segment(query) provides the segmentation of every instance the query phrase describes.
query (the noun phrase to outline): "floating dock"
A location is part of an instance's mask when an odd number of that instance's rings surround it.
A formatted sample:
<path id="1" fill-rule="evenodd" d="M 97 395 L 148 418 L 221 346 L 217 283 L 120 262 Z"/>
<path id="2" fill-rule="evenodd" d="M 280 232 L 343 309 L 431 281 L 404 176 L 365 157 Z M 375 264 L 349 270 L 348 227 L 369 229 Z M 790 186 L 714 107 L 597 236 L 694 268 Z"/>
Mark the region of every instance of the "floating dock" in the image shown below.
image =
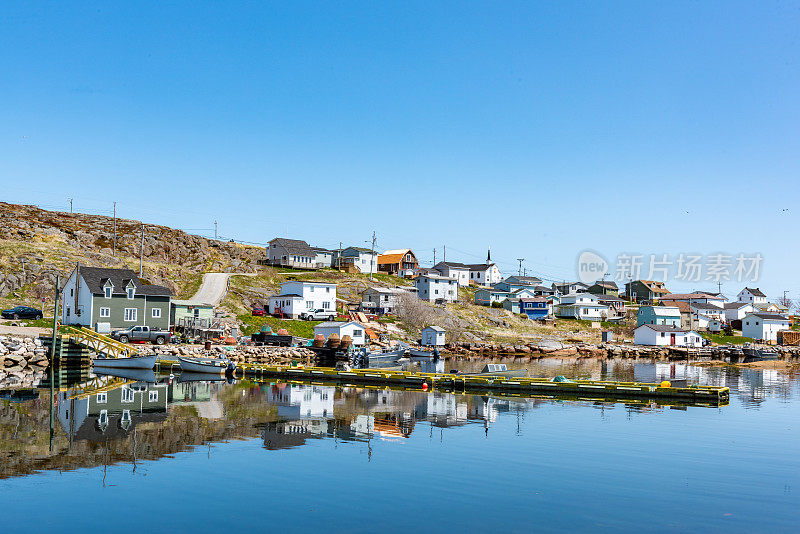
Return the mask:
<path id="1" fill-rule="evenodd" d="M 729 387 L 705 386 L 667 387 L 654 383 L 578 380 L 563 382 L 555 382 L 545 378 L 509 378 L 498 376 L 472 376 L 452 374 L 424 373 L 404 371 L 387 371 L 376 369 L 361 369 L 346 371 L 320 367 L 267 366 L 255 364 L 242 364 L 236 370 L 236 377 L 257 379 L 271 378 L 351 385 L 383 385 L 419 389 L 440 389 L 455 392 L 487 392 L 511 394 L 574 396 L 597 399 L 624 398 L 672 399 L 692 403 L 718 405 L 728 403 L 730 392 Z M 170 371 L 174 362 L 161 360 L 158 364 L 159 370 Z"/>

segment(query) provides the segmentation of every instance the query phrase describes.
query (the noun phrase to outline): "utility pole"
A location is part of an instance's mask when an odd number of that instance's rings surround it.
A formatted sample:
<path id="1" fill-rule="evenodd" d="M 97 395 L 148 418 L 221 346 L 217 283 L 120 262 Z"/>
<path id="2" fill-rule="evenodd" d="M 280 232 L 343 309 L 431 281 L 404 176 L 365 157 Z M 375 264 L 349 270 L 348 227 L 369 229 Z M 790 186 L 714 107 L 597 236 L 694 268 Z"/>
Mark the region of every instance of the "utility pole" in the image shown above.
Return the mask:
<path id="1" fill-rule="evenodd" d="M 50 451 L 53 452 L 54 442 L 55 415 L 54 406 L 54 369 L 56 349 L 56 339 L 58 319 L 58 314 L 60 291 L 59 293 L 60 281 L 60 275 L 56 275 L 54 312 L 50 352 L 49 371 L 50 401 Z"/>
<path id="2" fill-rule="evenodd" d="M 218 238 L 218 223 L 215 219 L 214 223 L 215 229 L 215 235 L 214 239 L 217 240 Z"/>
<path id="3" fill-rule="evenodd" d="M 524 260 L 524 258 L 518 258 L 517 260 L 519 263 L 519 276 L 522 276 L 522 263 Z"/>
<path id="4" fill-rule="evenodd" d="M 70 213 L 73 213 L 73 198 L 69 198 L 70 208 Z"/>
<path id="5" fill-rule="evenodd" d="M 113 202 L 113 248 L 112 250 L 113 252 L 114 257 L 116 253 L 116 242 L 117 238 L 116 231 L 116 202 L 117 201 Z"/>
<path id="6" fill-rule="evenodd" d="M 339 247 L 337 259 L 337 270 L 341 270 L 341 262 L 342 246 L 342 242 L 339 242 Z"/>
<path id="7" fill-rule="evenodd" d="M 721 296 L 721 281 L 718 281 L 718 291 Z"/>
<path id="8" fill-rule="evenodd" d="M 143 259 L 144 237 L 144 225 L 142 221 L 141 228 L 141 235 L 140 256 L 140 271 L 139 275 L 141 279 L 143 272 Z"/>
<path id="9" fill-rule="evenodd" d="M 436 263 L 436 250 L 434 247 L 433 252 L 433 264 L 435 267 Z"/>
<path id="10" fill-rule="evenodd" d="M 446 245 L 443 245 L 443 262 L 446 262 Z"/>
<path id="11" fill-rule="evenodd" d="M 372 281 L 373 277 L 373 264 L 376 260 L 375 261 L 376 256 L 375 253 L 376 235 L 375 231 L 373 231 L 372 240 L 372 244 L 370 260 L 370 281 Z"/>

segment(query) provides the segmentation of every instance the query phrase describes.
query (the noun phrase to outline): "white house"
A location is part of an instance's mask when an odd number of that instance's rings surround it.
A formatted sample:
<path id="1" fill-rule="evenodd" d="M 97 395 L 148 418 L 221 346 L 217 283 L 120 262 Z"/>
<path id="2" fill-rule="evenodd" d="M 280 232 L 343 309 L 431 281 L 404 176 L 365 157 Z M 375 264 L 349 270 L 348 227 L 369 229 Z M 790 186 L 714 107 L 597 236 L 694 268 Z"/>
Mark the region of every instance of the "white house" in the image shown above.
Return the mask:
<path id="1" fill-rule="evenodd" d="M 589 287 L 588 285 L 581 282 L 572 282 L 570 283 L 553 283 L 551 287 L 552 287 L 553 291 L 560 295 L 568 295 L 572 294 L 577 293 L 587 292 Z"/>
<path id="2" fill-rule="evenodd" d="M 588 293 L 575 293 L 560 297 L 560 303 L 555 308 L 555 316 L 565 318 L 572 318 L 597 321 L 605 319 L 608 315 L 608 307 L 599 303 L 596 295 Z"/>
<path id="3" fill-rule="evenodd" d="M 425 274 L 417 277 L 414 282 L 419 298 L 431 302 L 452 302 L 457 299 L 458 283 L 456 279 L 432 274 Z"/>
<path id="4" fill-rule="evenodd" d="M 421 345 L 426 346 L 441 347 L 445 345 L 445 330 L 437 326 L 427 326 L 421 330 Z"/>
<path id="5" fill-rule="evenodd" d="M 721 323 L 725 321 L 725 309 L 719 307 L 714 304 L 700 303 L 693 303 L 690 304 L 693 321 L 694 319 L 693 327 L 702 328 L 708 328 L 711 322 L 716 321 Z"/>
<path id="6" fill-rule="evenodd" d="M 366 342 L 365 328 L 361 323 L 354 321 L 341 322 L 331 321 L 320 323 L 314 327 L 314 332 L 315 336 L 321 334 L 327 340 L 331 334 L 337 334 L 340 339 L 345 335 L 350 335 L 354 346 L 364 346 Z"/>
<path id="7" fill-rule="evenodd" d="M 410 292 L 401 288 L 394 288 L 374 287 L 366 289 L 362 294 L 362 298 L 361 307 L 363 311 L 380 314 L 394 313 L 399 303 L 400 296 Z"/>
<path id="8" fill-rule="evenodd" d="M 330 310 L 332 314 L 336 314 L 336 284 L 323 282 L 299 281 L 288 281 L 281 284 L 281 294 L 269 297 L 269 313 L 275 315 L 282 315 L 289 318 L 297 318 L 303 312 L 317 309 Z"/>
<path id="9" fill-rule="evenodd" d="M 266 389 L 266 400 L 277 407 L 277 416 L 287 419 L 296 419 L 329 417 L 333 415 L 336 388 L 331 386 L 288 384 L 280 384 Z"/>
<path id="10" fill-rule="evenodd" d="M 725 321 L 730 322 L 743 319 L 747 314 L 757 312 L 756 308 L 751 304 L 746 302 L 733 302 L 724 304 Z"/>
<path id="11" fill-rule="evenodd" d="M 308 269 L 315 269 L 315 263 L 316 253 L 305 241 L 285 238 L 275 238 L 269 242 L 267 249 L 268 260 L 270 264 L 293 268 Z"/>
<path id="12" fill-rule="evenodd" d="M 703 342 L 701 336 L 696 332 L 692 330 L 685 330 L 669 325 L 662 325 L 644 324 L 635 329 L 634 334 L 634 343 L 637 345 L 660 346 L 695 347 L 702 347 Z"/>
<path id="13" fill-rule="evenodd" d="M 745 287 L 737 296 L 737 300 L 740 302 L 745 302 L 753 304 L 763 304 L 767 303 L 767 298 L 765 294 L 758 288 L 749 288 Z"/>
<path id="14" fill-rule="evenodd" d="M 745 316 L 742 322 L 742 335 L 756 340 L 771 341 L 777 341 L 777 332 L 791 329 L 791 320 L 782 315 L 773 313 L 752 313 Z"/>
<path id="15" fill-rule="evenodd" d="M 472 264 L 468 265 L 469 269 L 469 281 L 477 285 L 484 286 L 491 286 L 502 281 L 502 275 L 500 270 L 496 264 L 492 263 L 487 263 L 485 264 Z"/>
<path id="16" fill-rule="evenodd" d="M 357 267 L 361 273 L 374 273 L 378 272 L 377 264 L 378 254 L 373 250 L 361 247 L 348 247 L 340 251 L 334 252 L 334 265 L 343 268 L 349 266 Z"/>
<path id="17" fill-rule="evenodd" d="M 311 248 L 315 254 L 313 261 L 315 268 L 329 268 L 333 266 L 333 260 L 334 252 L 330 250 L 324 248 L 318 247 L 311 247 Z"/>
<path id="18" fill-rule="evenodd" d="M 452 262 L 447 262 L 443 261 L 436 264 L 433 269 L 437 271 L 443 276 L 447 278 L 452 278 L 456 279 L 460 287 L 466 287 L 469 285 L 470 275 L 470 268 L 467 264 Z"/>

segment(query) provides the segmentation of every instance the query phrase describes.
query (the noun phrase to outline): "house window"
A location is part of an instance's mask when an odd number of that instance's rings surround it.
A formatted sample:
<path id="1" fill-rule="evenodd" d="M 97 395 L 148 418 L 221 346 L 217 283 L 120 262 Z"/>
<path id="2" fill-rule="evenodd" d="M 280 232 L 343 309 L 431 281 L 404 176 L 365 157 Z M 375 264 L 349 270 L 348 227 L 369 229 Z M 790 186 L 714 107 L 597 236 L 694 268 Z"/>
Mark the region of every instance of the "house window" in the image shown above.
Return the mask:
<path id="1" fill-rule="evenodd" d="M 309 292 L 314 292 L 314 288 L 315 290 L 314 286 L 310 286 L 309 290 L 311 291 Z"/>
<path id="2" fill-rule="evenodd" d="M 322 304 L 322 308 L 326 310 L 330 309 L 330 302 L 328 301 L 324 301 Z"/>
<path id="3" fill-rule="evenodd" d="M 107 403 L 107 393 L 105 392 L 101 392 L 96 395 L 96 402 L 99 404 L 103 404 Z"/>
<path id="4" fill-rule="evenodd" d="M 306 305 L 308 310 L 314 309 L 313 308 L 313 301 L 306 301 Z"/>
<path id="5" fill-rule="evenodd" d="M 362 337 L 363 335 L 363 334 L 362 330 L 354 330 L 353 333 L 353 337 Z"/>
<path id="6" fill-rule="evenodd" d="M 121 390 L 121 402 L 126 403 L 130 403 L 134 402 L 134 391 L 131 389 L 124 386 Z"/>
<path id="7" fill-rule="evenodd" d="M 159 308 L 152 308 L 152 318 L 160 318 L 161 316 L 161 309 Z"/>
<path id="8" fill-rule="evenodd" d="M 128 288 L 127 291 L 127 298 L 129 299 L 133 299 L 135 294 L 135 288 Z"/>
<path id="9" fill-rule="evenodd" d="M 129 322 L 133 322 L 137 321 L 137 309 L 135 308 L 125 308 L 124 313 L 124 321 Z"/>
<path id="10" fill-rule="evenodd" d="M 150 390 L 148 396 L 149 402 L 154 402 L 158 401 L 158 390 Z"/>
<path id="11" fill-rule="evenodd" d="M 73 297 L 74 295 L 74 289 L 71 289 L 70 292 L 70 297 Z"/>
<path id="12" fill-rule="evenodd" d="M 113 288 L 111 287 L 105 287 L 104 290 L 104 294 L 105 298 L 110 299 L 112 296 L 112 292 Z"/>
<path id="13" fill-rule="evenodd" d="M 110 308 L 106 307 L 101 307 L 100 310 L 100 317 L 103 318 L 109 318 L 110 316 Z"/>

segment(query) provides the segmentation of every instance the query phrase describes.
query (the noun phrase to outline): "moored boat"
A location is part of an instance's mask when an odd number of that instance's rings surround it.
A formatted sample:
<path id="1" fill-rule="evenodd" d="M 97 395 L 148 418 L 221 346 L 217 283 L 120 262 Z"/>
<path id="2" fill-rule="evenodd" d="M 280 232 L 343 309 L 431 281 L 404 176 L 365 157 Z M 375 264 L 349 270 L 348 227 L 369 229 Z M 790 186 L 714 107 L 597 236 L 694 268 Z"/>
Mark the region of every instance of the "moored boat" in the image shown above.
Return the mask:
<path id="1" fill-rule="evenodd" d="M 763 361 L 770 360 L 777 360 L 779 356 L 778 352 L 774 349 L 770 347 L 761 347 L 751 344 L 745 344 L 742 348 L 745 358 L 745 362 Z"/>
<path id="2" fill-rule="evenodd" d="M 235 369 L 235 365 L 227 358 L 208 358 L 194 357 L 178 356 L 178 360 L 182 371 L 186 371 L 194 373 L 221 374 Z"/>
<path id="3" fill-rule="evenodd" d="M 115 358 L 99 357 L 93 359 L 93 365 L 96 367 L 101 367 L 109 369 L 143 369 L 152 370 L 155 366 L 157 355 L 151 355 L 149 356 L 139 356 Z"/>
<path id="4" fill-rule="evenodd" d="M 406 350 L 406 355 L 413 360 L 429 360 L 438 359 L 440 355 L 437 349 L 430 351 L 425 350 L 421 349 L 412 349 L 410 348 Z"/>

